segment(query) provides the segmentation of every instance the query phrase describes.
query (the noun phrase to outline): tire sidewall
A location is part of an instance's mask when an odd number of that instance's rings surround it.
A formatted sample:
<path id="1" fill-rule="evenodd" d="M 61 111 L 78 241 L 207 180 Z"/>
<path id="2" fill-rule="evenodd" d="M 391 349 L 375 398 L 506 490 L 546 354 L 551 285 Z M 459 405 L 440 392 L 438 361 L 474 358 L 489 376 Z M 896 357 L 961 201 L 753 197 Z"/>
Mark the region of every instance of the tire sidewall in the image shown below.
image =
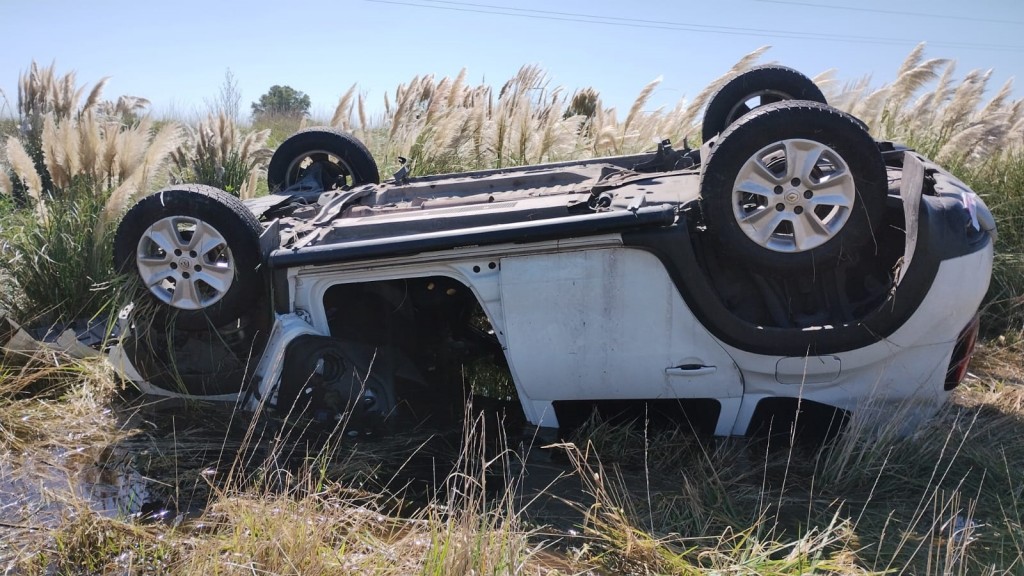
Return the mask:
<path id="1" fill-rule="evenodd" d="M 702 140 L 706 141 L 728 129 L 728 115 L 737 104 L 745 100 L 751 95 L 764 90 L 772 90 L 788 95 L 789 99 L 811 101 L 826 104 L 826 100 L 822 92 L 812 80 L 797 70 L 781 66 L 766 65 L 752 68 L 736 76 L 721 87 L 711 98 L 705 111 L 702 127 Z"/>
<path id="2" fill-rule="evenodd" d="M 214 304 L 199 310 L 179 310 L 161 301 L 146 288 L 140 287 L 155 306 L 154 321 L 162 325 L 172 321 L 176 327 L 187 329 L 210 329 L 237 319 L 251 309 L 263 288 L 260 272 L 261 255 L 259 245 L 260 223 L 237 198 L 211 187 L 194 185 L 167 188 L 142 199 L 126 213 L 116 232 L 114 244 L 115 267 L 122 273 L 139 275 L 137 260 L 138 245 L 147 229 L 161 219 L 173 216 L 183 216 L 201 220 L 216 229 L 227 242 L 234 264 L 234 278 L 227 292 Z"/>
<path id="3" fill-rule="evenodd" d="M 297 132 L 288 138 L 276 149 L 267 168 L 268 186 L 272 192 L 281 190 L 287 187 L 288 172 L 293 161 L 313 151 L 326 151 L 342 160 L 349 168 L 354 184 L 379 183 L 379 171 L 373 157 L 362 143 L 352 135 L 338 130 L 322 127 L 314 127 Z"/>
<path id="4" fill-rule="evenodd" d="M 706 223 L 715 240 L 723 251 L 751 266 L 763 270 L 790 271 L 834 264 L 844 255 L 860 249 L 868 242 L 872 241 L 873 229 L 878 226 L 884 210 L 887 191 L 886 169 L 876 143 L 851 117 L 835 109 L 814 102 L 786 101 L 757 108 L 721 135 L 705 164 L 701 185 L 701 202 Z M 820 246 L 801 252 L 779 252 L 756 244 L 741 228 L 733 209 L 733 192 L 738 172 L 750 158 L 765 147 L 780 140 L 803 139 L 817 142 L 829 147 L 843 159 L 852 175 L 856 189 L 855 200 L 848 219 L 841 230 Z"/>

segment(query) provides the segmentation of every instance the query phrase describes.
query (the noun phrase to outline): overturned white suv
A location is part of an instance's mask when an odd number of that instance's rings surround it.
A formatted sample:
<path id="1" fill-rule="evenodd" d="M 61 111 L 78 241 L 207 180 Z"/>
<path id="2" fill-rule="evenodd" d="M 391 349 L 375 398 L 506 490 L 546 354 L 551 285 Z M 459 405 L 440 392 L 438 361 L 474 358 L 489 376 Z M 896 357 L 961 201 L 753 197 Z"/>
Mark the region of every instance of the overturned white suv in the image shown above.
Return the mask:
<path id="1" fill-rule="evenodd" d="M 708 105 L 701 150 L 675 150 L 666 142 L 648 154 L 414 178 L 402 171 L 380 184 L 376 161 L 353 136 L 326 128 L 304 129 L 280 144 L 268 168 L 271 195 L 247 202 L 203 185 L 175 185 L 140 200 L 125 216 L 116 234 L 115 256 L 120 269 L 137 275 L 149 296 L 152 324 L 138 322 L 115 359 L 149 391 L 238 399 L 251 409 L 263 405 L 331 420 L 346 412 L 385 416 L 403 410 L 426 412 L 460 404 L 471 366 L 486 364 L 509 375 L 528 421 L 541 426 L 564 424 L 595 403 L 668 402 L 697 408 L 688 412 L 718 435 L 743 434 L 780 406 L 820 405 L 848 412 L 867 405 L 898 408 L 908 421 L 932 413 L 963 378 L 977 333 L 977 311 L 990 279 L 995 226 L 989 210 L 967 186 L 913 150 L 871 138 L 860 121 L 829 106 L 811 80 L 785 67 L 755 68 L 726 84 Z"/>

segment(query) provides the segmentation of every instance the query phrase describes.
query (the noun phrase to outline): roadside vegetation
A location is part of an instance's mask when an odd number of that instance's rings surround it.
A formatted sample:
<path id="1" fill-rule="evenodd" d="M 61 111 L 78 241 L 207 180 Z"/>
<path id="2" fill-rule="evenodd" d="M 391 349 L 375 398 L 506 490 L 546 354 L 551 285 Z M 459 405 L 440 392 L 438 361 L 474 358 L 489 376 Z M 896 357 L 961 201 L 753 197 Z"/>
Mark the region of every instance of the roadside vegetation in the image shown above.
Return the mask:
<path id="1" fill-rule="evenodd" d="M 300 114 L 279 114 L 268 104 L 249 124 L 240 121 L 228 81 L 207 118 L 191 123 L 152 116 L 143 97 L 106 98 L 103 79 L 92 85 L 35 63 L 21 76 L 18 95 L 0 95 L 0 311 L 0 344 L 6 347 L 0 363 L 0 568 L 14 573 L 403 574 L 622 574 L 999 574 L 1024 572 L 1024 443 L 1024 172 L 1024 101 L 1010 99 L 1010 85 L 993 90 L 986 71 L 957 72 L 952 61 L 925 58 L 922 46 L 910 53 L 893 81 L 878 87 L 867 80 L 841 81 L 833 70 L 816 78 L 830 102 L 864 119 L 876 137 L 898 139 L 935 158 L 984 197 L 999 222 L 995 275 L 983 310 L 985 338 L 968 379 L 942 413 L 909 436 L 864 425 L 856 415 L 843 435 L 824 443 L 803 439 L 786 425 L 755 439 L 709 439 L 685 426 L 621 425 L 594 419 L 570 439 L 540 439 L 494 425 L 494 410 L 468 413 L 463 431 L 415 429 L 368 441 L 351 441 L 340 426 L 334 430 L 291 429 L 266 416 L 195 404 L 155 403 L 123 384 L 101 357 L 80 350 L 73 356 L 27 342 L 17 329 L 108 317 L 123 304 L 110 256 L 111 233 L 124 210 L 140 197 L 171 182 L 201 182 L 247 198 L 267 190 L 263 173 L 272 145 L 304 125 L 327 124 L 350 131 L 366 143 L 386 176 L 407 158 L 415 175 L 638 152 L 665 138 L 698 146 L 702 106 L 722 82 L 763 58 L 763 50 L 753 52 L 707 89 L 669 109 L 650 110 L 646 104 L 658 81 L 642 87 L 629 111 L 607 108 L 597 88 L 561 89 L 539 68 L 526 66 L 500 88 L 468 85 L 465 71 L 454 78 L 416 77 L 385 97 L 384 113 L 371 116 L 357 85 L 343 93 L 332 118 L 313 121 Z"/>

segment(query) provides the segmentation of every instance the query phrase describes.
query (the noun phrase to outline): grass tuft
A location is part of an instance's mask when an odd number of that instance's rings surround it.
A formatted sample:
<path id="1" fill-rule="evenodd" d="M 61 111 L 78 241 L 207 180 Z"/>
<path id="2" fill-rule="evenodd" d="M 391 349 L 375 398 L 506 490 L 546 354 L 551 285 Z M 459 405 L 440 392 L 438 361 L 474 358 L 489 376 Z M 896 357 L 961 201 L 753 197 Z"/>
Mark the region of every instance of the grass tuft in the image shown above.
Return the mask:
<path id="1" fill-rule="evenodd" d="M 259 177 L 270 158 L 272 151 L 265 146 L 272 132 L 269 128 L 244 132 L 235 121 L 224 113 L 209 116 L 195 129 L 189 129 L 189 138 L 175 149 L 171 157 L 175 167 L 173 178 L 176 182 L 206 184 L 220 189 L 244 199 L 252 198 L 257 194 Z"/>

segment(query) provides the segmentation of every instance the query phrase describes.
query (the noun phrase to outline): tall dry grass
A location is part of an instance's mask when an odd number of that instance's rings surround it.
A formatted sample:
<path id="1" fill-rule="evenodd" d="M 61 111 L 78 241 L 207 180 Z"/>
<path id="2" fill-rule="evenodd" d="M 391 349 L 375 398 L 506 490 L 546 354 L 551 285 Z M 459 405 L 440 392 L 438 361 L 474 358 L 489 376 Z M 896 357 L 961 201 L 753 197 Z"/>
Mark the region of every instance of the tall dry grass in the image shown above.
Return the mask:
<path id="1" fill-rule="evenodd" d="M 1012 80 L 1008 81 L 989 96 L 992 70 L 972 70 L 957 79 L 955 61 L 942 58 L 924 58 L 925 44 L 919 44 L 897 70 L 895 81 L 872 87 L 872 79 L 868 77 L 837 87 L 835 81 L 826 85 L 826 95 L 831 103 L 859 117 L 867 123 L 876 137 L 905 142 L 943 164 L 956 167 L 977 165 L 1008 154 L 1019 154 L 1024 143 L 1024 100 L 1011 100 Z"/>
<path id="2" fill-rule="evenodd" d="M 571 93 L 554 85 L 544 71 L 535 66 L 525 66 L 496 92 L 490 85 L 467 85 L 465 69 L 456 77 L 417 76 L 384 96 L 384 115 L 372 118 L 367 112 L 368 103 L 355 84 L 340 98 L 330 125 L 359 135 L 386 165 L 401 156 L 417 161 L 420 175 L 460 169 L 488 168 L 650 150 L 661 138 L 698 143 L 703 109 L 711 95 L 727 80 L 758 63 L 768 48 L 761 48 L 741 58 L 734 66 L 691 99 L 681 98 L 673 108 L 650 110 L 646 105 L 660 78 L 643 87 L 625 114 L 603 105 L 599 91 L 589 86 Z M 924 44 L 915 48 L 898 69 L 895 80 L 875 87 L 871 76 L 842 84 L 833 69 L 815 77 L 830 103 L 864 120 L 877 138 L 902 140 L 946 165 L 971 166 L 1020 151 L 1024 140 L 1024 102 L 1010 99 L 1012 84 L 1008 81 L 986 100 L 992 71 L 972 70 L 957 79 L 954 60 L 924 57 Z"/>
<path id="3" fill-rule="evenodd" d="M 657 78 L 643 88 L 623 117 L 615 108 L 604 107 L 597 90 L 587 87 L 572 93 L 553 85 L 545 72 L 537 66 L 525 66 L 496 91 L 489 85 L 468 86 L 464 69 L 457 77 L 418 76 L 396 88 L 393 97 L 385 93 L 383 117 L 371 117 L 366 111 L 367 103 L 354 84 L 340 99 L 330 125 L 357 134 L 375 154 L 381 166 L 395 167 L 399 156 L 413 161 L 415 175 L 483 168 L 493 168 L 607 155 L 634 153 L 652 149 L 664 137 L 680 143 L 685 139 L 695 143 L 699 138 L 700 113 L 710 95 L 732 75 L 750 67 L 766 49 L 762 48 L 743 57 L 734 67 L 691 100 L 680 100 L 672 110 L 645 110 L 648 100 L 661 81 Z"/>
<path id="4" fill-rule="evenodd" d="M 226 191 L 244 199 L 252 198 L 257 194 L 260 176 L 270 158 L 272 152 L 266 145 L 271 133 L 270 129 L 244 131 L 233 118 L 223 113 L 211 114 L 195 128 L 187 127 L 188 136 L 174 151 L 171 156 L 174 165 L 173 180 L 177 182 L 206 184 Z"/>
<path id="5" fill-rule="evenodd" d="M 515 490 L 495 491 L 488 488 L 492 469 L 508 470 L 514 452 L 493 453 L 481 419 L 470 418 L 448 466 L 439 462 L 437 483 L 429 494 L 429 505 L 406 502 L 401 481 L 382 493 L 368 491 L 359 485 L 378 486 L 402 468 L 424 439 L 359 446 L 347 441 L 343 425 L 319 437 L 302 428 L 278 427 L 262 415 L 242 412 L 228 417 L 238 429 L 181 415 L 160 418 L 149 412 L 133 415 L 118 397 L 120 388 L 96 359 L 81 361 L 43 352 L 20 361 L 0 355 L 0 451 L 6 462 L 44 463 L 44 472 L 26 477 L 2 467 L 0 486 L 5 505 L 0 512 L 0 564 L 13 573 L 334 574 L 552 574 L 543 552 L 549 547 L 518 512 Z M 89 471 L 99 466 L 110 485 L 127 481 L 118 475 L 128 472 L 165 498 L 170 515 L 162 522 L 142 514 L 149 501 L 117 502 L 117 508 L 97 502 L 89 490 Z M 148 468 L 124 470 L 124 452 L 136 456 L 128 468 L 147 462 Z M 168 425 L 157 429 L 151 419 Z M 196 497 L 196 484 L 206 496 Z"/>
<path id="6" fill-rule="evenodd" d="M 17 287 L 13 299 L 2 303 L 25 319 L 59 320 L 94 314 L 105 305 L 94 289 L 113 277 L 109 254 L 109 242 L 113 226 L 128 204 L 166 180 L 166 162 L 182 136 L 175 123 L 158 123 L 148 115 L 139 116 L 146 103 L 145 99 L 123 97 L 112 103 L 101 99 L 105 79 L 91 88 L 77 85 L 74 73 L 58 75 L 53 67 L 39 67 L 34 62 L 29 71 L 20 77 L 18 98 L 19 134 L 5 138 L 2 166 L 7 168 L 0 180 L 0 193 L 22 208 L 4 215 L 4 242 L 0 271 Z"/>
<path id="7" fill-rule="evenodd" d="M 626 428 L 593 421 L 577 433 L 577 444 L 562 445 L 586 495 L 577 501 L 590 559 L 613 573 L 718 574 L 867 574 L 890 573 L 939 574 L 1016 574 L 1022 569 L 1024 525 L 1021 509 L 1021 481 L 1012 464 L 1022 457 L 1017 437 L 1024 422 L 1020 388 L 991 378 L 970 381 L 940 415 L 908 435 L 899 419 L 881 420 L 857 413 L 843 434 L 824 443 L 801 438 L 796 425 L 749 439 L 702 440 L 685 431 L 658 429 L 640 421 Z"/>
<path id="8" fill-rule="evenodd" d="M 87 85 L 77 86 L 74 72 L 58 75 L 53 66 L 40 68 L 34 62 L 28 72 L 21 75 L 19 82 L 18 108 L 20 124 L 19 137 L 7 137 L 6 156 L 12 175 L 43 214 L 46 202 L 70 191 L 77 184 L 93 195 L 107 198 L 108 220 L 158 179 L 169 155 L 180 139 L 179 128 L 173 123 L 156 124 L 148 115 L 138 116 L 149 105 L 146 99 L 122 96 L 115 102 L 101 100 L 106 78 L 88 90 L 88 96 L 82 101 Z"/>

